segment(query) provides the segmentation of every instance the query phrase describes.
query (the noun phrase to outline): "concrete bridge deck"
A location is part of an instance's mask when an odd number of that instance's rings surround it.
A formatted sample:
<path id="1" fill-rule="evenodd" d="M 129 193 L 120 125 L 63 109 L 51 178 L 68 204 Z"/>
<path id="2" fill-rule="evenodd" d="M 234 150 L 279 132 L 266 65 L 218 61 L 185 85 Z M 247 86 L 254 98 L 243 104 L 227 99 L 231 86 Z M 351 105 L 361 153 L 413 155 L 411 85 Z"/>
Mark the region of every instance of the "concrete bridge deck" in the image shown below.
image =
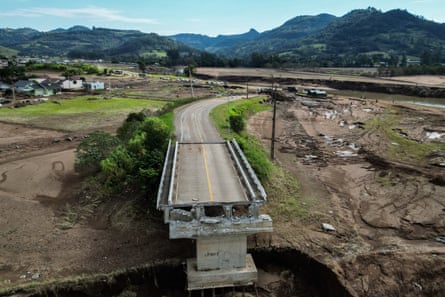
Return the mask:
<path id="1" fill-rule="evenodd" d="M 188 290 L 252 284 L 256 281 L 257 271 L 252 259 L 247 253 L 247 236 L 260 232 L 272 232 L 272 219 L 267 215 L 259 215 L 259 207 L 266 202 L 267 196 L 261 184 L 236 141 L 223 141 L 211 123 L 208 116 L 211 109 L 225 101 L 219 100 L 208 100 L 199 102 L 181 109 L 175 117 L 176 137 L 179 141 L 169 143 L 157 198 L 157 209 L 164 211 L 164 221 L 169 224 L 169 238 L 196 238 L 196 259 L 187 260 Z"/>
<path id="2" fill-rule="evenodd" d="M 212 144 L 206 143 L 180 143 L 178 147 L 178 157 L 176 170 L 176 176 L 172 201 L 173 206 L 196 204 L 200 202 L 207 203 L 230 202 L 239 202 L 248 201 L 247 194 L 238 175 L 232 160 L 228 154 L 226 143 L 216 143 Z"/>

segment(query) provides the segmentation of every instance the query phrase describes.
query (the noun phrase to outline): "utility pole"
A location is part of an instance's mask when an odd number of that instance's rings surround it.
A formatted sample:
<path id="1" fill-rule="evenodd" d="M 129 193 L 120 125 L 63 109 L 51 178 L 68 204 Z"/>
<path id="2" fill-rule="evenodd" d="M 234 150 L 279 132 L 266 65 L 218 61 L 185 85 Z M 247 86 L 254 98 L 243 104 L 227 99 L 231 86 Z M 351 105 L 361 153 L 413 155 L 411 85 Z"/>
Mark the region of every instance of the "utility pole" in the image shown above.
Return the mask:
<path id="1" fill-rule="evenodd" d="M 270 154 L 271 160 L 274 160 L 274 156 L 275 140 L 275 133 L 276 115 L 276 97 L 274 87 L 272 87 L 272 91 L 273 109 L 272 128 L 271 146 L 271 150 Z"/>
<path id="2" fill-rule="evenodd" d="M 15 106 L 16 101 L 15 88 L 14 84 L 13 86 L 12 84 L 12 89 L 13 103 Z"/>
<path id="3" fill-rule="evenodd" d="M 192 99 L 194 99 L 195 96 L 194 95 L 193 83 L 192 78 L 192 69 L 190 65 L 189 66 L 188 68 L 189 72 L 189 77 L 191 92 Z"/>

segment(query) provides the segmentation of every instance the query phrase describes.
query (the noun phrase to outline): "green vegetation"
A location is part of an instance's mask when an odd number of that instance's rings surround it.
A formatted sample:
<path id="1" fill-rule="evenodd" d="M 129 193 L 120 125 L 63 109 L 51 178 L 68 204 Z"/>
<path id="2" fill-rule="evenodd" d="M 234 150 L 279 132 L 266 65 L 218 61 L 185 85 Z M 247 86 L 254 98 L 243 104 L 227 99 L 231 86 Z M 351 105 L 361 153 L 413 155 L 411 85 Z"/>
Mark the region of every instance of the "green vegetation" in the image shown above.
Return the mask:
<path id="1" fill-rule="evenodd" d="M 89 174 L 97 172 L 100 170 L 100 162 L 104 159 L 108 157 L 111 152 L 120 142 L 119 138 L 102 131 L 95 131 L 82 141 L 76 150 L 76 155 L 75 170 L 84 174 Z"/>
<path id="2" fill-rule="evenodd" d="M 382 114 L 366 122 L 366 125 L 368 133 L 378 133 L 380 137 L 385 139 L 384 143 L 388 143 L 389 145 L 386 151 L 385 158 L 395 161 L 402 162 L 417 162 L 424 165 L 427 161 L 430 154 L 435 151 L 445 150 L 445 144 L 435 142 L 427 143 L 420 142 L 410 138 L 408 134 L 401 128 L 403 119 L 399 112 L 395 109 L 388 109 Z"/>
<path id="3" fill-rule="evenodd" d="M 144 192 L 149 197 L 155 197 L 155 193 L 157 189 L 164 162 L 164 157 L 171 134 L 168 128 L 159 118 L 146 118 L 138 125 L 132 138 L 115 148 L 106 159 L 101 161 L 101 168 L 105 184 L 120 193 L 125 192 Z M 155 204 L 154 199 L 150 199 L 149 204 L 153 209 Z"/>
<path id="4" fill-rule="evenodd" d="M 45 70 L 53 70 L 62 72 L 62 75 L 66 77 L 77 75 L 90 74 L 95 74 L 99 75 L 104 73 L 98 67 L 93 65 L 81 63 L 77 63 L 69 65 L 62 64 L 58 64 L 52 63 L 54 64 L 44 63 L 37 63 L 31 62 L 26 65 L 26 71 Z"/>
<path id="5" fill-rule="evenodd" d="M 151 213 L 155 206 L 155 196 L 163 166 L 166 147 L 173 133 L 173 108 L 192 101 L 191 99 L 173 101 L 167 104 L 163 103 L 163 107 L 154 114 L 160 114 L 160 117 L 148 117 L 146 112 L 131 112 L 117 130 L 116 136 L 100 131 L 95 131 L 82 140 L 76 151 L 75 169 L 80 173 L 88 177 L 82 182 L 81 189 L 75 194 L 78 200 L 75 205 L 67 205 L 58 227 L 64 229 L 71 228 L 80 221 L 92 216 L 98 207 L 107 203 L 113 203 L 116 199 L 121 201 L 119 211 L 110 215 L 111 223 L 120 229 L 130 228 L 133 218 L 147 219 L 147 207 L 151 217 L 159 212 Z"/>
<path id="6" fill-rule="evenodd" d="M 78 172 L 94 174 L 83 183 L 83 189 L 79 196 L 80 206 L 73 209 L 68 207 L 66 211 L 65 219 L 60 226 L 68 228 L 79 220 L 92 214 L 96 207 L 111 197 L 123 199 L 128 202 L 119 214 L 126 217 L 135 215 L 134 205 L 135 201 L 131 202 L 128 197 L 143 197 L 145 207 L 149 212 L 155 208 L 155 196 L 163 166 L 165 152 L 173 131 L 173 113 L 169 110 L 174 106 L 178 106 L 180 102 L 165 105 L 160 117 L 147 117 L 143 112 L 131 113 L 117 130 L 117 138 L 105 132 L 94 132 L 81 142 L 77 149 L 75 168 Z M 184 99 L 182 103 L 190 101 Z M 123 223 L 119 219 L 119 224 Z"/>
<path id="7" fill-rule="evenodd" d="M 0 46 L 0 57 L 10 57 L 17 56 L 18 52 L 19 51 L 13 50 L 11 49 L 6 47 Z"/>
<path id="8" fill-rule="evenodd" d="M 122 117 L 123 120 L 130 112 L 138 112 L 143 109 L 158 110 L 162 109 L 166 104 L 165 102 L 150 100 L 120 98 L 104 99 L 104 96 L 81 96 L 70 99 L 55 101 L 56 100 L 49 101 L 36 105 L 31 105 L 14 109 L 0 109 L 0 118 L 8 122 L 26 124 L 32 124 L 36 126 L 41 127 L 73 131 L 81 129 L 93 128 L 105 124 L 110 117 Z"/>
<path id="9" fill-rule="evenodd" d="M 307 209 L 310 205 L 303 205 L 299 196 L 299 185 L 292 175 L 286 172 L 280 167 L 276 165 L 269 160 L 269 155 L 262 144 L 254 137 L 243 130 L 239 132 L 231 131 L 230 137 L 234 137 L 240 145 L 249 162 L 264 185 L 269 198 L 268 202 L 265 207 L 267 211 L 278 221 L 288 221 L 296 217 L 305 218 L 308 214 Z M 243 120 L 247 120 L 252 115 L 259 112 L 270 110 L 270 105 L 263 103 L 266 97 L 259 97 L 247 100 L 238 100 L 230 103 L 230 115 L 241 116 Z M 211 111 L 211 117 L 220 133 L 223 137 L 228 138 L 228 124 L 227 120 L 228 108 L 226 104 L 221 104 Z"/>
<path id="10" fill-rule="evenodd" d="M 4 81 L 9 83 L 13 83 L 20 79 L 24 79 L 26 77 L 25 72 L 25 67 L 21 66 L 18 66 L 16 62 L 13 60 L 8 60 L 8 66 L 3 68 L 0 68 L 0 81 Z"/>

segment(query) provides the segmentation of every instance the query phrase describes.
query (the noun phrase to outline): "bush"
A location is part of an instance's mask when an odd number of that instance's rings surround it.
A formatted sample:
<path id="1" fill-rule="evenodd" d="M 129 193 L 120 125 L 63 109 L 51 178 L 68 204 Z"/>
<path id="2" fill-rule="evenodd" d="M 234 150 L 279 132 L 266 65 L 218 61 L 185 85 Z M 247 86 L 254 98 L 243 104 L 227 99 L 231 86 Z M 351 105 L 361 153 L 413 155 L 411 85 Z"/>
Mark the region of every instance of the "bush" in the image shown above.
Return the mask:
<path id="1" fill-rule="evenodd" d="M 140 113 L 130 113 L 125 121 L 122 126 L 120 126 L 117 130 L 117 137 L 122 141 L 128 141 L 134 134 L 136 130 L 146 117 L 142 112 L 138 112 Z"/>
<path id="2" fill-rule="evenodd" d="M 235 132 L 238 133 L 242 132 L 245 128 L 245 122 L 243 116 L 238 114 L 233 114 L 232 116 L 231 114 L 229 120 L 231 129 Z"/>
<path id="3" fill-rule="evenodd" d="M 76 150 L 75 171 L 84 174 L 90 174 L 98 172 L 101 168 L 100 163 L 103 159 L 107 158 L 116 146 L 120 143 L 119 139 L 108 133 L 101 131 L 95 131 L 89 135 L 89 136 L 82 140 Z"/>
<path id="4" fill-rule="evenodd" d="M 145 118 L 134 131 L 134 136 L 111 152 L 110 156 L 101 162 L 101 167 L 105 178 L 106 184 L 118 191 L 128 190 L 135 191 L 142 191 L 149 195 L 155 193 L 159 183 L 160 176 L 162 172 L 165 152 L 171 135 L 170 130 L 159 118 Z"/>

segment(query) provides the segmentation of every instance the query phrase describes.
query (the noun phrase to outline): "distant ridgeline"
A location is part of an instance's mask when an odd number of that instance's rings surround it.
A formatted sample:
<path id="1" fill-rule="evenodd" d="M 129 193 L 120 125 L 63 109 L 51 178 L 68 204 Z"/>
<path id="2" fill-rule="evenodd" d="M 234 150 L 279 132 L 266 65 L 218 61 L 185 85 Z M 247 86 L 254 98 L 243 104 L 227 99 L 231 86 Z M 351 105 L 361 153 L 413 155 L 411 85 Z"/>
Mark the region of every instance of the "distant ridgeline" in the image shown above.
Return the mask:
<path id="1" fill-rule="evenodd" d="M 313 16 L 298 16 L 286 22 L 280 27 L 260 33 L 253 29 L 242 35 L 220 35 L 216 37 L 194 34 L 180 34 L 168 37 L 163 37 L 153 33 L 148 34 L 133 30 L 118 30 L 99 28 L 89 28 L 78 26 L 68 29 L 59 29 L 48 32 L 41 32 L 31 29 L 0 29 L 0 54 L 5 55 L 15 53 L 21 55 L 50 56 L 98 59 L 128 59 L 160 62 L 171 65 L 176 64 L 191 64 L 201 66 L 244 66 L 261 67 L 294 66 L 315 66 L 338 67 L 354 66 L 367 67 L 382 66 L 437 65 L 445 62 L 443 51 L 445 44 L 445 24 L 436 23 L 402 10 L 380 11 L 373 8 L 355 10 L 341 17 L 325 14 Z"/>

